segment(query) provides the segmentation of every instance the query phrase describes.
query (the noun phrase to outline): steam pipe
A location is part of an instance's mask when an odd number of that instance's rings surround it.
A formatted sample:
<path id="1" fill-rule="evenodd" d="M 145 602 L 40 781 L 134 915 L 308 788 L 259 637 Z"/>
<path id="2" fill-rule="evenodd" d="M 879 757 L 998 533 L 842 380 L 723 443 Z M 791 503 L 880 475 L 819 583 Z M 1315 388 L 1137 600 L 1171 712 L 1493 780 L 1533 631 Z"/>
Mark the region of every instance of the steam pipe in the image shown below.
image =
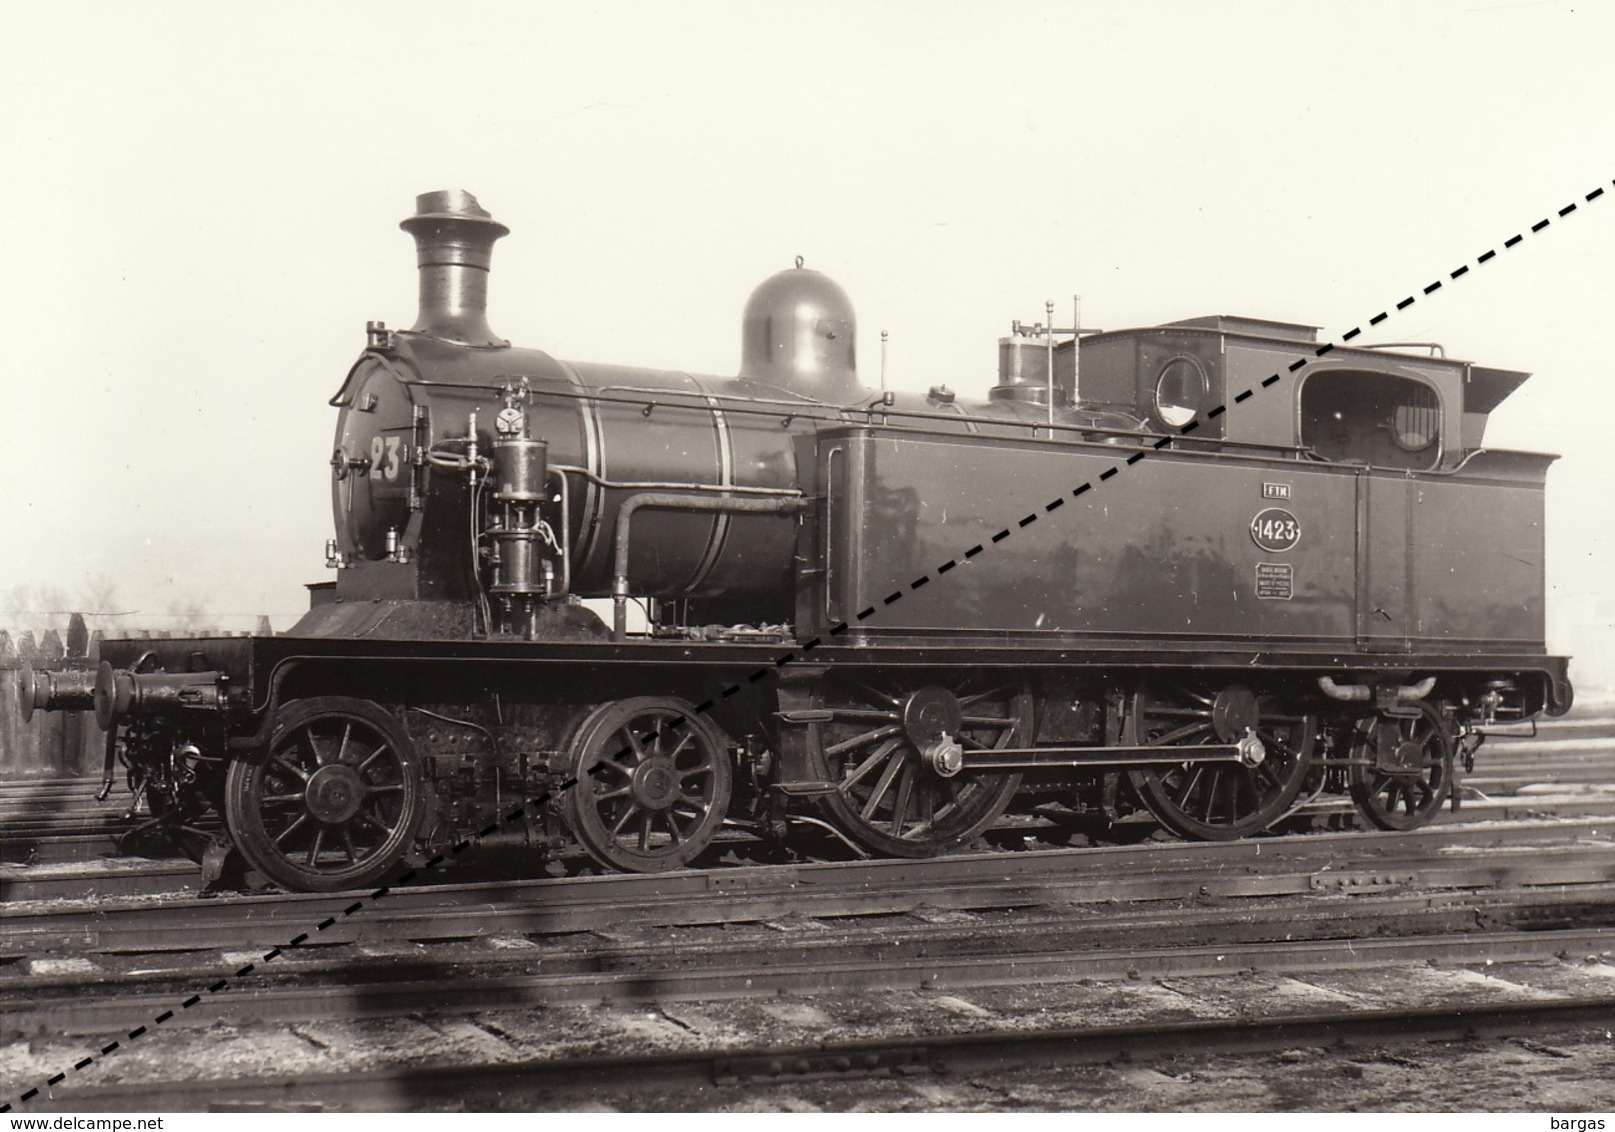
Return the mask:
<path id="1" fill-rule="evenodd" d="M 549 465 L 551 471 L 577 475 L 605 489 L 633 491 L 686 492 L 707 492 L 725 494 L 799 498 L 802 492 L 795 488 L 775 488 L 688 482 L 630 481 L 618 481 L 604 478 L 581 466 L 554 463 Z"/>
<path id="2" fill-rule="evenodd" d="M 620 505 L 615 523 L 612 593 L 613 607 L 613 640 L 621 642 L 626 636 L 626 608 L 629 591 L 627 578 L 632 518 L 638 510 L 649 508 L 668 510 L 733 514 L 791 514 L 806 509 L 807 501 L 801 498 L 758 499 L 714 497 L 684 494 L 647 492 L 629 497 Z"/>

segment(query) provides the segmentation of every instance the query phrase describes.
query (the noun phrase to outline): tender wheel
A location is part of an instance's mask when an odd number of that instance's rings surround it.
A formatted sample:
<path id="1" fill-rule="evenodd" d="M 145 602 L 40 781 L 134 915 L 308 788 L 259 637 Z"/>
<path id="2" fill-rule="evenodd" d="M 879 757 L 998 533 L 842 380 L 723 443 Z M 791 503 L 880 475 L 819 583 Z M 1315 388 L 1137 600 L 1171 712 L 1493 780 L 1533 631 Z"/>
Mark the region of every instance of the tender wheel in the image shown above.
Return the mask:
<path id="1" fill-rule="evenodd" d="M 423 785 L 411 742 L 391 715 L 372 702 L 342 697 L 320 697 L 291 702 L 283 709 L 264 752 L 234 757 L 226 777 L 225 812 L 230 833 L 249 865 L 273 881 L 296 891 L 330 891 L 367 885 L 377 881 L 406 853 L 423 812 Z"/>
<path id="2" fill-rule="evenodd" d="M 936 856 L 975 837 L 1003 813 L 1020 785 L 1020 775 L 1011 773 L 940 775 L 924 753 L 939 743 L 963 748 L 961 754 L 1010 746 L 1030 711 L 1030 697 L 1017 682 L 959 692 L 935 685 L 902 692 L 889 692 L 857 683 L 840 681 L 820 696 L 829 719 L 809 725 L 809 746 L 823 778 L 839 787 L 821 801 L 829 820 L 851 840 L 880 855 L 915 858 Z"/>
<path id="3" fill-rule="evenodd" d="M 626 872 L 657 872 L 683 867 L 707 848 L 724 821 L 732 789 L 732 770 L 725 741 L 715 725 L 683 700 L 669 697 L 639 697 L 600 706 L 582 721 L 572 742 L 572 769 L 578 783 L 565 793 L 568 824 L 588 854 L 602 865 Z"/>
<path id="4" fill-rule="evenodd" d="M 1349 770 L 1350 794 L 1359 812 L 1375 827 L 1386 830 L 1411 830 L 1431 821 L 1447 797 L 1453 774 L 1454 743 L 1439 709 L 1422 701 L 1415 716 L 1402 718 L 1371 715 L 1359 719 L 1353 729 L 1351 752 L 1353 763 Z"/>
<path id="5" fill-rule="evenodd" d="M 1311 764 L 1316 719 L 1308 712 L 1238 684 L 1211 691 L 1176 684 L 1143 686 L 1134 698 L 1132 723 L 1140 744 L 1183 747 L 1248 742 L 1251 755 L 1239 763 L 1188 763 L 1167 767 L 1145 767 L 1128 772 L 1136 793 L 1163 826 L 1183 837 L 1196 840 L 1231 840 L 1258 833 L 1282 817 L 1298 796 Z"/>

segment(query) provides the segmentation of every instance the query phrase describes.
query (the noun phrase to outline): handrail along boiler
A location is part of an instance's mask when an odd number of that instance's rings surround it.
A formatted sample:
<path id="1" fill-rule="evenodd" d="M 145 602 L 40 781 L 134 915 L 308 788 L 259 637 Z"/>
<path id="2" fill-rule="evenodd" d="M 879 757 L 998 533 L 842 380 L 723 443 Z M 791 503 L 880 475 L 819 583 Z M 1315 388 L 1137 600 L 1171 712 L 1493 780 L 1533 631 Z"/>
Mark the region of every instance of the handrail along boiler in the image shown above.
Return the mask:
<path id="1" fill-rule="evenodd" d="M 1018 324 L 999 344 L 999 379 L 984 402 L 966 403 L 941 384 L 924 396 L 871 390 L 858 375 L 853 307 L 836 283 L 798 263 L 760 284 L 743 309 L 741 371 L 732 378 L 566 361 L 498 339 L 485 316 L 492 245 L 509 232 L 464 192 L 426 193 L 403 226 L 417 241 L 421 309 L 409 331 L 368 324 L 366 347 L 337 392 L 328 581 L 288 634 L 106 642 L 94 682 L 70 671 L 29 674 L 25 709 L 95 710 L 109 743 L 160 824 L 186 835 L 212 807 L 247 864 L 289 889 L 326 890 L 374 883 L 414 848 L 495 832 L 516 812 L 523 839 L 547 855 L 582 850 L 605 867 L 653 872 L 694 862 L 724 828 L 788 842 L 797 828 L 827 829 L 859 852 L 924 857 L 969 844 L 1013 806 L 1112 819 L 1134 810 L 1189 838 L 1232 839 L 1269 829 L 1318 794 L 1346 794 L 1371 825 L 1407 829 L 1433 817 L 1487 730 L 1570 707 L 1567 661 L 1544 650 L 1542 500 L 1549 456 L 1484 448 L 1487 417 L 1527 375 L 1394 348 L 1318 348 L 1312 328 L 1226 315 L 1108 333 Z M 1247 399 L 1299 357 L 1308 362 L 1292 379 Z"/>

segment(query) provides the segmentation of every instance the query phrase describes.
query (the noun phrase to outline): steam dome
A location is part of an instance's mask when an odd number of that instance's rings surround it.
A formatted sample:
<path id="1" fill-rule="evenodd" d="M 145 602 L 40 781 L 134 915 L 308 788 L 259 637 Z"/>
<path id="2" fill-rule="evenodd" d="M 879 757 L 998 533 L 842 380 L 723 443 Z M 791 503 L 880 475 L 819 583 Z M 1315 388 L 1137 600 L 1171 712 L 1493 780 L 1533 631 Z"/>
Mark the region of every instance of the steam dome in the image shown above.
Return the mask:
<path id="1" fill-rule="evenodd" d="M 823 273 L 803 267 L 799 257 L 795 267 L 780 272 L 763 281 L 752 293 L 743 312 L 741 376 L 829 403 L 843 403 L 856 399 L 862 389 L 856 373 L 856 319 L 851 302 L 841 287 Z"/>

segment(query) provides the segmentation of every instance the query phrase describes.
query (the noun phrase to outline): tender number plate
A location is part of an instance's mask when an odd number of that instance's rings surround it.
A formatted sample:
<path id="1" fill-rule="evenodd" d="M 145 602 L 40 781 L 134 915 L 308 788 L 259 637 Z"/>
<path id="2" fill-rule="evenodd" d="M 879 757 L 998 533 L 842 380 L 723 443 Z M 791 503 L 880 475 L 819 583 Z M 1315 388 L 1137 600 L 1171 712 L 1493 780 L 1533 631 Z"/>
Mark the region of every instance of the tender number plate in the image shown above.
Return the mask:
<path id="1" fill-rule="evenodd" d="M 1282 508 L 1268 508 L 1259 512 L 1251 521 L 1250 530 L 1251 537 L 1258 547 L 1267 552 L 1282 552 L 1295 548 L 1301 536 L 1300 523 L 1294 515 Z"/>

